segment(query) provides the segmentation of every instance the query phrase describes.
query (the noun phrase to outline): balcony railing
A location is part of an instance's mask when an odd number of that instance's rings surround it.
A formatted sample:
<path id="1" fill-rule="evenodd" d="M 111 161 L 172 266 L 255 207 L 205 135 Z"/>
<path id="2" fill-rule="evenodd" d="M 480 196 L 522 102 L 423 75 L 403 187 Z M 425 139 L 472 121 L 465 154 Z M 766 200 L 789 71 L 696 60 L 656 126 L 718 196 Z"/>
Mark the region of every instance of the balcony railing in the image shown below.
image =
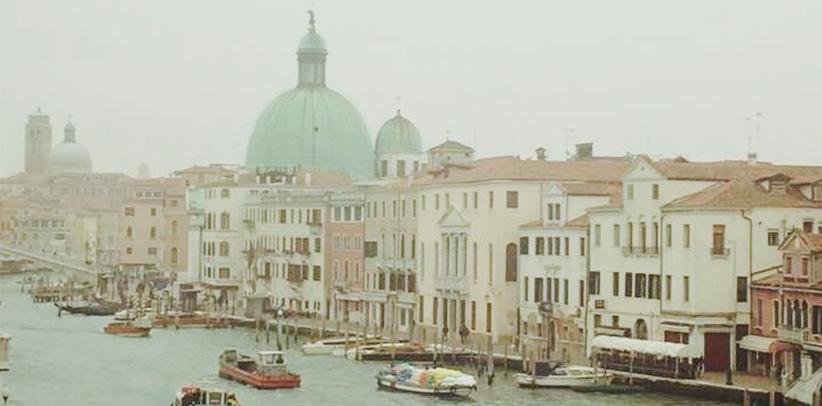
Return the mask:
<path id="1" fill-rule="evenodd" d="M 808 340 L 809 333 L 807 329 L 805 329 L 787 326 L 781 326 L 777 328 L 777 334 L 778 338 L 787 341 L 799 344 L 803 344 L 804 342 Z"/>
<path id="2" fill-rule="evenodd" d="M 469 283 L 468 277 L 464 276 L 439 276 L 435 278 L 436 288 L 442 290 L 448 290 L 457 291 L 463 293 L 468 293 Z"/>
<path id="3" fill-rule="evenodd" d="M 711 256 L 718 257 L 725 257 L 729 256 L 730 252 L 730 248 L 722 247 L 710 247 L 709 250 Z"/>
<path id="4" fill-rule="evenodd" d="M 635 247 L 622 247 L 622 251 L 624 256 L 637 255 L 650 255 L 652 256 L 659 255 L 659 247 L 642 247 L 639 246 Z"/>

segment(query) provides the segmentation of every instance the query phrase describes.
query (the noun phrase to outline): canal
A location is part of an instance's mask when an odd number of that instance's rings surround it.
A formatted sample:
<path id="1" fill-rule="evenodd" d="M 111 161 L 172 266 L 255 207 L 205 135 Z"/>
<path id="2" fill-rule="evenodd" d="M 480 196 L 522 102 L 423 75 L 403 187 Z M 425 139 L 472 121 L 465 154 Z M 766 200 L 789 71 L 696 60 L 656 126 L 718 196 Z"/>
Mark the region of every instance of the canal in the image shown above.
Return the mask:
<path id="1" fill-rule="evenodd" d="M 125 338 L 103 334 L 103 327 L 111 318 L 64 315 L 59 318 L 53 304 L 34 304 L 20 289 L 19 276 L 2 276 L 0 280 L 0 330 L 11 335 L 11 371 L 0 373 L 10 392 L 9 406 L 58 406 L 75 405 L 128 406 L 169 405 L 180 386 L 193 382 L 207 381 L 235 392 L 243 406 L 286 404 L 290 406 L 303 405 L 416 405 L 455 402 L 407 394 L 378 391 L 373 378 L 380 364 L 358 363 L 331 356 L 303 356 L 294 345 L 289 352 L 291 368 L 302 375 L 303 387 L 295 390 L 261 391 L 217 378 L 217 358 L 225 347 L 236 347 L 242 352 L 254 352 L 257 348 L 254 332 L 246 329 L 188 330 L 154 329 L 149 338 Z M 505 375 L 499 369 L 493 387 L 482 382 L 470 403 L 476 405 L 538 405 L 589 406 L 622 404 L 639 406 L 674 405 L 729 405 L 725 403 L 653 393 L 637 395 L 582 394 L 565 390 L 524 390 L 512 385 L 512 374 Z"/>

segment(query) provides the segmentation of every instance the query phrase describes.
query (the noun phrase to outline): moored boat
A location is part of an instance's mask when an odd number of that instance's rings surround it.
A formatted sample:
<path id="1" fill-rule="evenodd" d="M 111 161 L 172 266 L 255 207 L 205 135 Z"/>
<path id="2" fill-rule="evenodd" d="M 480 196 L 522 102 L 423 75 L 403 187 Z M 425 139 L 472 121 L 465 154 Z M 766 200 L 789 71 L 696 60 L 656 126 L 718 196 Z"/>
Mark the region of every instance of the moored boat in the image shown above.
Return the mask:
<path id="1" fill-rule="evenodd" d="M 234 349 L 228 349 L 220 357 L 219 375 L 224 378 L 233 380 L 261 389 L 274 389 L 297 388 L 301 383 L 301 378 L 299 374 L 289 372 L 284 353 L 280 351 L 259 351 L 257 361 L 249 356 L 240 354 Z"/>
<path id="2" fill-rule="evenodd" d="M 118 304 L 110 302 L 93 302 L 89 304 L 81 306 L 73 306 L 66 303 L 60 304 L 55 302 L 54 304 L 58 309 L 58 314 L 64 311 L 74 314 L 81 314 L 93 316 L 108 316 L 113 315 L 123 308 Z"/>
<path id="3" fill-rule="evenodd" d="M 551 361 L 538 361 L 535 366 L 535 370 L 533 374 L 520 373 L 516 374 L 515 379 L 519 387 L 569 388 L 607 384 L 611 378 L 611 374 L 604 370 L 585 366 L 571 366 Z"/>
<path id="4" fill-rule="evenodd" d="M 301 348 L 302 352 L 307 355 L 328 355 L 333 354 L 335 350 L 341 349 L 345 349 L 347 345 L 356 345 L 362 339 L 355 336 L 351 336 L 347 339 L 344 337 L 335 337 L 317 340 L 306 343 Z"/>
<path id="5" fill-rule="evenodd" d="M 239 406 L 240 404 L 235 395 L 231 392 L 210 388 L 206 388 L 196 385 L 182 387 L 175 400 L 172 406 L 203 406 L 207 405 L 214 406 Z"/>
<path id="6" fill-rule="evenodd" d="M 151 328 L 151 323 L 146 319 L 140 319 L 133 321 L 128 321 L 112 322 L 104 327 L 104 332 L 108 334 L 136 337 L 145 337 L 149 335 Z"/>
<path id="7" fill-rule="evenodd" d="M 378 388 L 382 389 L 443 397 L 466 397 L 476 390 L 476 380 L 473 376 L 454 370 L 442 368 L 421 368 L 406 364 L 400 364 L 395 366 L 387 367 L 380 370 L 376 377 Z"/>
<path id="8" fill-rule="evenodd" d="M 407 342 L 380 342 L 380 343 L 361 345 L 348 348 L 345 352 L 345 356 L 349 359 L 362 360 L 364 355 L 379 354 L 403 353 L 421 352 L 423 350 L 419 345 Z M 337 355 L 336 350 L 334 355 Z"/>

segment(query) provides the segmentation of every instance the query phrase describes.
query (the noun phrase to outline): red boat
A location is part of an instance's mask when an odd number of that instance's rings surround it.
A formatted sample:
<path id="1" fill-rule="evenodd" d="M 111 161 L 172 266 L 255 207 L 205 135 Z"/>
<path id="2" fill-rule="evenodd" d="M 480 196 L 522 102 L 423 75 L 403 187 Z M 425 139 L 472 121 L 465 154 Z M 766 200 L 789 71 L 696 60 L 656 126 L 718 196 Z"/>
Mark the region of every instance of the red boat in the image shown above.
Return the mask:
<path id="1" fill-rule="evenodd" d="M 138 337 L 145 337 L 149 335 L 151 327 L 146 326 L 136 325 L 132 322 L 113 322 L 104 327 L 104 332 L 108 334 L 120 335 Z"/>
<path id="2" fill-rule="evenodd" d="M 280 351 L 259 351 L 257 362 L 250 356 L 238 354 L 236 350 L 228 349 L 220 357 L 220 366 L 219 375 L 224 378 L 233 380 L 261 389 L 280 389 L 300 387 L 301 379 L 300 375 L 288 371 L 284 353 Z"/>

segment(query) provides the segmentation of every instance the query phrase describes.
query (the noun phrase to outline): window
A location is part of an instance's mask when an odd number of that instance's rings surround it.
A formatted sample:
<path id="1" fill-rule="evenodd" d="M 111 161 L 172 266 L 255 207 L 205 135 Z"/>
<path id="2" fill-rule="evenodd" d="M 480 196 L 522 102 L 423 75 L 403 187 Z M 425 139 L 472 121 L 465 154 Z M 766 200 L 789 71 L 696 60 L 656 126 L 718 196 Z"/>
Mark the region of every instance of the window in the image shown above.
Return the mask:
<path id="1" fill-rule="evenodd" d="M 808 275 L 808 268 L 809 262 L 808 258 L 802 258 L 801 263 L 802 263 L 801 268 L 802 266 L 801 271 L 802 271 L 801 275 L 807 277 Z"/>
<path id="2" fill-rule="evenodd" d="M 425 300 L 424 296 L 420 295 L 418 299 L 419 306 L 418 309 L 419 320 L 418 321 L 421 325 L 424 321 L 424 306 Z"/>
<path id="3" fill-rule="evenodd" d="M 570 244 L 570 239 L 569 237 L 565 237 L 564 240 L 564 252 L 565 256 L 569 256 Z"/>
<path id="4" fill-rule="evenodd" d="M 684 226 L 683 224 L 683 246 L 686 248 L 690 248 L 690 226 L 689 224 L 685 224 Z"/>
<path id="5" fill-rule="evenodd" d="M 433 325 L 437 325 L 438 307 L 438 298 L 434 297 L 433 299 L 432 314 L 432 323 Z"/>
<path id="6" fill-rule="evenodd" d="M 477 258 L 478 260 L 477 244 L 475 241 L 472 245 L 473 251 L 472 259 L 473 263 L 473 279 L 476 280 L 478 276 L 478 269 Z"/>
<path id="7" fill-rule="evenodd" d="M 653 184 L 652 187 L 652 199 L 654 200 L 658 200 L 659 198 L 659 185 L 657 184 Z"/>
<path id="8" fill-rule="evenodd" d="M 769 231 L 767 235 L 768 245 L 771 246 L 778 246 L 779 242 L 778 231 Z"/>
<path id="9" fill-rule="evenodd" d="M 568 279 L 564 279 L 563 282 L 563 290 L 564 288 L 563 295 L 563 304 L 567 305 L 569 302 L 569 283 Z"/>
<path id="10" fill-rule="evenodd" d="M 491 334 L 492 330 L 492 303 L 487 303 L 486 306 L 486 332 Z"/>
<path id="11" fill-rule="evenodd" d="M 493 191 L 489 191 L 489 208 L 492 209 L 493 209 L 494 201 L 494 196 Z"/>
<path id="12" fill-rule="evenodd" d="M 633 200 L 634 196 L 634 189 L 633 185 L 627 185 L 627 199 L 629 200 Z"/>
<path id="13" fill-rule="evenodd" d="M 747 277 L 737 277 L 736 301 L 739 303 L 743 303 L 747 302 L 748 290 L 747 281 Z"/>
<path id="14" fill-rule="evenodd" d="M 725 229 L 725 225 L 713 225 L 713 239 L 712 254 L 717 255 L 723 255 L 724 253 Z"/>
<path id="15" fill-rule="evenodd" d="M 548 237 L 547 242 L 548 251 L 548 255 L 554 255 L 554 250 L 553 237 Z"/>
<path id="16" fill-rule="evenodd" d="M 134 216 L 135 214 L 135 209 L 132 207 L 126 207 L 125 210 L 125 216 Z"/>
<path id="17" fill-rule="evenodd" d="M 399 160 L 397 163 L 397 176 L 400 177 L 404 177 L 406 173 L 406 169 L 405 167 L 406 162 L 403 160 Z"/>
<path id="18" fill-rule="evenodd" d="M 596 224 L 595 227 L 595 244 L 596 246 L 600 246 L 601 242 L 601 226 L 600 224 Z"/>
<path id="19" fill-rule="evenodd" d="M 665 226 L 665 231 L 666 247 L 671 247 L 672 245 L 672 226 L 669 224 Z"/>
<path id="20" fill-rule="evenodd" d="M 584 237 L 580 237 L 579 242 L 580 252 L 580 256 L 585 256 L 585 247 L 586 247 L 585 243 L 585 239 Z"/>
<path id="21" fill-rule="evenodd" d="M 126 250 L 126 254 L 132 254 L 132 249 L 131 247 L 127 247 Z"/>
<path id="22" fill-rule="evenodd" d="M 579 291 L 578 304 L 580 307 L 584 306 L 585 293 L 584 292 L 584 281 L 580 279 L 579 284 Z"/>
<path id="23" fill-rule="evenodd" d="M 388 174 L 388 161 L 386 160 L 381 160 L 381 176 L 386 177 Z"/>
<path id="24" fill-rule="evenodd" d="M 219 278 L 224 279 L 229 279 L 230 277 L 230 270 L 229 268 L 223 267 L 224 268 L 219 268 Z"/>
<path id="25" fill-rule="evenodd" d="M 543 301 L 543 279 L 541 278 L 534 278 L 534 301 L 535 303 L 539 303 Z"/>
<path id="26" fill-rule="evenodd" d="M 518 191 L 507 191 L 507 195 L 506 204 L 507 208 L 518 208 Z"/>
<path id="27" fill-rule="evenodd" d="M 648 299 L 661 299 L 661 290 L 660 275 L 648 275 L 648 282 L 649 285 L 648 290 Z"/>
<path id="28" fill-rule="evenodd" d="M 620 288 L 619 284 L 620 282 L 619 277 L 619 273 L 617 272 L 613 272 L 612 275 L 612 293 L 614 297 L 618 297 L 619 295 Z"/>
<path id="29" fill-rule="evenodd" d="M 671 275 L 666 275 L 666 285 L 665 289 L 666 293 L 666 300 L 671 300 L 671 296 L 672 296 L 671 292 L 672 288 L 672 279 Z"/>
<path id="30" fill-rule="evenodd" d="M 435 209 L 438 210 L 439 210 L 440 204 L 440 196 L 439 194 L 435 194 Z"/>
<path id="31" fill-rule="evenodd" d="M 560 248 L 561 242 L 560 237 L 556 237 L 554 238 L 555 248 L 555 255 L 559 256 L 560 254 Z"/>
<path id="32" fill-rule="evenodd" d="M 596 314 L 595 313 L 593 323 L 594 321 L 594 326 L 597 327 L 601 326 L 602 322 L 602 317 L 600 314 Z"/>
<path id="33" fill-rule="evenodd" d="M 593 271 L 589 273 L 589 294 L 594 295 L 600 295 L 600 272 L 593 272 Z"/>
<path id="34" fill-rule="evenodd" d="M 156 212 L 157 212 L 156 208 L 151 208 L 150 213 L 151 216 L 156 216 Z"/>
<path id="35" fill-rule="evenodd" d="M 813 231 L 813 221 L 804 221 L 803 224 L 803 232 L 808 233 L 812 233 Z"/>
<path id="36" fill-rule="evenodd" d="M 523 280 L 523 291 L 524 301 L 526 302 L 528 301 L 529 285 L 529 279 L 528 277 L 524 277 Z"/>
<path id="37" fill-rule="evenodd" d="M 683 279 L 683 301 L 688 302 L 690 298 L 689 280 L 689 276 L 684 276 Z"/>
<path id="38" fill-rule="evenodd" d="M 559 284 L 560 280 L 558 278 L 554 278 L 553 280 L 554 290 L 553 298 L 555 303 L 559 303 Z"/>
<path id="39" fill-rule="evenodd" d="M 776 328 L 780 326 L 781 325 L 780 321 L 781 321 L 780 305 L 780 301 L 774 301 L 773 304 L 773 327 Z"/>
<path id="40" fill-rule="evenodd" d="M 320 253 L 321 251 L 321 238 L 317 237 L 315 238 L 314 239 L 314 249 L 315 253 Z"/>
<path id="41" fill-rule="evenodd" d="M 632 297 L 633 295 L 633 274 L 631 273 L 626 273 L 625 276 L 625 297 Z"/>
<path id="42" fill-rule="evenodd" d="M 529 247 L 529 237 L 521 237 L 520 240 L 520 254 L 523 255 L 528 255 Z"/>
<path id="43" fill-rule="evenodd" d="M 616 223 L 613 227 L 613 244 L 615 247 L 619 247 L 620 245 L 621 234 L 620 233 L 620 225 Z"/>
<path id="44" fill-rule="evenodd" d="M 221 230 L 228 230 L 230 227 L 230 217 L 229 213 L 225 212 L 224 211 L 221 215 Z"/>
<path id="45" fill-rule="evenodd" d="M 151 227 L 150 230 L 150 237 L 151 239 L 155 239 L 156 237 L 156 229 L 155 227 Z"/>
<path id="46" fill-rule="evenodd" d="M 228 198 L 229 196 L 229 190 L 227 189 L 222 189 L 221 192 L 221 198 Z"/>
<path id="47" fill-rule="evenodd" d="M 320 281 L 321 279 L 321 267 L 316 265 L 314 266 L 313 267 L 313 280 L 316 281 Z"/>
<path id="48" fill-rule="evenodd" d="M 150 255 L 156 255 L 157 253 L 157 249 L 156 247 L 152 247 L 147 249 L 147 253 Z"/>
<path id="49" fill-rule="evenodd" d="M 646 274 L 635 274 L 635 284 L 634 297 L 643 298 L 647 296 L 646 293 L 647 286 L 646 283 Z"/>
<path id="50" fill-rule="evenodd" d="M 792 272 L 792 258 L 788 256 L 786 256 L 785 259 L 785 273 L 787 274 L 791 274 Z"/>
<path id="51" fill-rule="evenodd" d="M 489 243 L 488 254 L 489 258 L 488 262 L 489 266 L 489 283 L 493 282 L 493 245 Z"/>
<path id="52" fill-rule="evenodd" d="M 536 237 L 535 240 L 535 254 L 538 255 L 544 255 L 545 253 L 545 241 L 544 237 Z"/>
<path id="53" fill-rule="evenodd" d="M 178 249 L 175 247 L 174 246 L 171 250 L 171 264 L 176 265 L 178 262 Z"/>
<path id="54" fill-rule="evenodd" d="M 133 237 L 133 230 L 131 226 L 127 227 L 126 234 L 127 237 Z"/>
<path id="55" fill-rule="evenodd" d="M 506 250 L 506 282 L 517 282 L 517 250 L 515 244 L 512 243 L 507 245 Z"/>
<path id="56" fill-rule="evenodd" d="M 171 236 L 173 237 L 177 237 L 178 233 L 178 222 L 177 220 L 173 220 L 171 226 Z"/>
<path id="57" fill-rule="evenodd" d="M 221 242 L 219 247 L 220 252 L 220 256 L 222 256 L 224 257 L 229 255 L 229 243 L 225 241 Z"/>
<path id="58" fill-rule="evenodd" d="M 476 301 L 471 300 L 471 331 L 476 330 Z"/>

